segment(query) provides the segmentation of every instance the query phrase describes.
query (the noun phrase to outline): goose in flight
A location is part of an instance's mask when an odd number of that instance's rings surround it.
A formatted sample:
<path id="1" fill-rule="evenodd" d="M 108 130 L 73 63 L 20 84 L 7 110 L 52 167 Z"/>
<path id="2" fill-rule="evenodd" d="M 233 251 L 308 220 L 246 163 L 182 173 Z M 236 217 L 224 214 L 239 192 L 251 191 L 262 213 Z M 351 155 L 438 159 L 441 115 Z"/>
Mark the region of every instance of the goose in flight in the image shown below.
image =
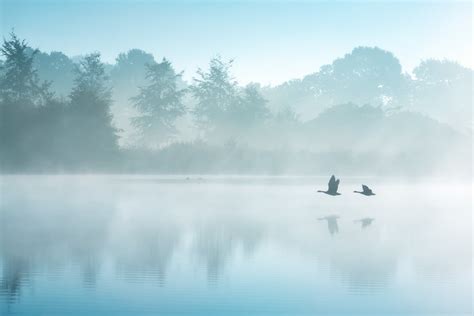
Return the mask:
<path id="1" fill-rule="evenodd" d="M 329 233 L 332 235 L 336 233 L 338 233 L 338 225 L 337 221 L 339 218 L 339 216 L 337 215 L 329 215 L 331 216 L 321 217 L 323 218 L 318 218 L 318 220 L 326 220 L 327 222 Z"/>
<path id="2" fill-rule="evenodd" d="M 368 196 L 375 195 L 369 187 L 365 185 L 362 185 L 362 187 L 363 191 L 355 191 L 353 192 L 358 193 Z"/>
<path id="3" fill-rule="evenodd" d="M 371 223 L 376 219 L 372 218 L 363 218 L 361 219 L 353 221 L 356 222 L 360 222 L 361 224 L 361 228 L 363 229 L 371 225 Z"/>
<path id="4" fill-rule="evenodd" d="M 336 179 L 334 175 L 332 175 L 328 183 L 328 190 L 326 191 L 319 190 L 316 192 L 319 192 L 334 196 L 338 195 L 342 195 L 341 194 L 337 192 L 340 181 L 340 179 Z"/>

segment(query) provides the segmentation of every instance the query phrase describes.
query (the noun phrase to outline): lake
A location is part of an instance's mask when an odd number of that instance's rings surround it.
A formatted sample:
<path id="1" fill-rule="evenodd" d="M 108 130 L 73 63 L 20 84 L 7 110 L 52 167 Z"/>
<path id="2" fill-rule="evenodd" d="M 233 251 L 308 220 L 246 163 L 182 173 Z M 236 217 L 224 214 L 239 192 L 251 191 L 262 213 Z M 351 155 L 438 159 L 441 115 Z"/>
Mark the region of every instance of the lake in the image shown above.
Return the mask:
<path id="1" fill-rule="evenodd" d="M 340 196 L 329 196 L 315 191 L 327 188 L 327 177 L 163 176 L 2 176 L 0 180 L 0 315 L 315 315 L 384 315 L 470 315 L 472 311 L 472 237 L 471 184 L 444 183 L 439 180 L 390 180 L 378 178 L 341 177 Z M 353 193 L 362 183 L 368 184 L 377 195 L 368 197 Z M 373 218 L 372 223 L 360 223 L 361 218 Z"/>

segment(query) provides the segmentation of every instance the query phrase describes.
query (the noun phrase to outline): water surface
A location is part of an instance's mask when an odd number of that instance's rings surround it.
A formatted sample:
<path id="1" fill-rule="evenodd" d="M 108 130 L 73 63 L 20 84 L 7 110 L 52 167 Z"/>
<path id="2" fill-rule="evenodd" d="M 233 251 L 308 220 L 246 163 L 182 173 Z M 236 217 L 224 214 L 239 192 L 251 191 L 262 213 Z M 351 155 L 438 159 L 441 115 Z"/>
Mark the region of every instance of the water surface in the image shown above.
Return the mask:
<path id="1" fill-rule="evenodd" d="M 0 180 L 0 315 L 163 315 L 172 314 L 207 315 L 301 315 L 326 314 L 471 315 L 472 296 L 471 186 L 433 181 L 389 181 L 377 178 L 341 178 L 341 196 L 334 197 L 315 193 L 316 189 L 325 189 L 327 179 L 318 177 L 280 177 L 140 176 L 3 176 Z M 352 193 L 363 182 L 372 186 L 377 196 L 367 197 Z M 374 218 L 373 222 L 365 227 L 357 220 L 366 217 Z"/>

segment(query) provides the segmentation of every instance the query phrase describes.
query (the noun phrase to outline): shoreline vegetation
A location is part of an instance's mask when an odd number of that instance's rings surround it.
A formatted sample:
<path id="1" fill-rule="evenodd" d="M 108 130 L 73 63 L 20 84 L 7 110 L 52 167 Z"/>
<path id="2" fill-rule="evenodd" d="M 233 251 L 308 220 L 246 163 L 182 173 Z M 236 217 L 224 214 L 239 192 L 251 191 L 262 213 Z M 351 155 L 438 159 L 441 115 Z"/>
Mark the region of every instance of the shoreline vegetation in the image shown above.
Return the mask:
<path id="1" fill-rule="evenodd" d="M 471 160 L 469 152 L 456 161 L 451 160 L 444 162 L 436 161 L 421 165 L 415 156 L 411 162 L 407 156 L 390 157 L 391 161 L 384 157 L 367 154 L 356 155 L 349 153 L 330 154 L 326 153 L 316 153 L 300 151 L 294 152 L 269 151 L 237 149 L 233 152 L 227 152 L 227 148 L 215 147 L 213 151 L 194 150 L 190 153 L 183 153 L 175 157 L 169 155 L 174 151 L 169 148 L 160 151 L 148 152 L 124 151 L 119 155 L 120 159 L 110 160 L 103 165 L 70 167 L 48 162 L 35 165 L 31 168 L 13 169 L 1 172 L 0 175 L 18 175 L 22 174 L 43 175 L 68 174 L 72 175 L 89 174 L 120 175 L 138 175 L 142 174 L 159 175 L 212 175 L 275 176 L 324 176 L 329 170 L 349 176 L 420 177 L 435 177 L 472 178 L 472 170 L 469 166 Z M 183 150 L 188 149 L 189 144 L 180 144 Z M 382 160 L 380 164 L 374 165 L 377 159 Z M 366 156 L 370 156 L 373 160 L 368 160 Z M 410 162 L 410 168 L 405 165 Z"/>
<path id="2" fill-rule="evenodd" d="M 428 60 L 421 62 L 411 74 L 403 73 L 398 59 L 391 53 L 375 47 L 357 47 L 351 52 L 301 79 L 295 79 L 274 87 L 262 86 L 257 83 L 240 86 L 232 75 L 233 61 L 217 57 L 212 58 L 207 69 L 199 69 L 191 82 L 185 82 L 167 58 L 157 62 L 154 56 L 139 49 L 133 49 L 118 56 L 115 65 L 103 64 L 99 52 L 72 59 L 60 52 L 45 53 L 31 48 L 28 43 L 12 34 L 2 42 L 0 63 L 0 174 L 110 173 L 115 174 L 207 174 L 316 175 L 331 173 L 354 175 L 414 176 L 447 175 L 464 178 L 472 176 L 472 119 L 473 71 L 450 61 Z"/>

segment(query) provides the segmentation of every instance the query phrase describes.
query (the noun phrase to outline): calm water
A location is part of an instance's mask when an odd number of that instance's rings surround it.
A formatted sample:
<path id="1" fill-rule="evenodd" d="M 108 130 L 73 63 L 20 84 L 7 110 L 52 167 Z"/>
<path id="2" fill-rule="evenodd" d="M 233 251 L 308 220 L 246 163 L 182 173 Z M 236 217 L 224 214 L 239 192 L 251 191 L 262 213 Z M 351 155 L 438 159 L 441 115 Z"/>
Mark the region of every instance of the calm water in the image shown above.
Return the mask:
<path id="1" fill-rule="evenodd" d="M 472 302 L 471 185 L 443 185 L 434 181 L 414 183 L 390 182 L 375 178 L 363 179 L 341 177 L 341 196 L 335 197 L 315 193 L 315 189 L 325 189 L 327 178 L 241 177 L 187 177 L 91 176 L 9 176 L 0 178 L 0 315 L 155 315 L 180 314 L 203 315 L 301 315 L 324 314 L 471 315 Z M 369 198 L 351 192 L 363 182 L 371 185 L 377 195 Z M 356 220 L 365 217 L 375 218 L 365 229 Z M 338 214 L 339 219 L 317 219 Z"/>

